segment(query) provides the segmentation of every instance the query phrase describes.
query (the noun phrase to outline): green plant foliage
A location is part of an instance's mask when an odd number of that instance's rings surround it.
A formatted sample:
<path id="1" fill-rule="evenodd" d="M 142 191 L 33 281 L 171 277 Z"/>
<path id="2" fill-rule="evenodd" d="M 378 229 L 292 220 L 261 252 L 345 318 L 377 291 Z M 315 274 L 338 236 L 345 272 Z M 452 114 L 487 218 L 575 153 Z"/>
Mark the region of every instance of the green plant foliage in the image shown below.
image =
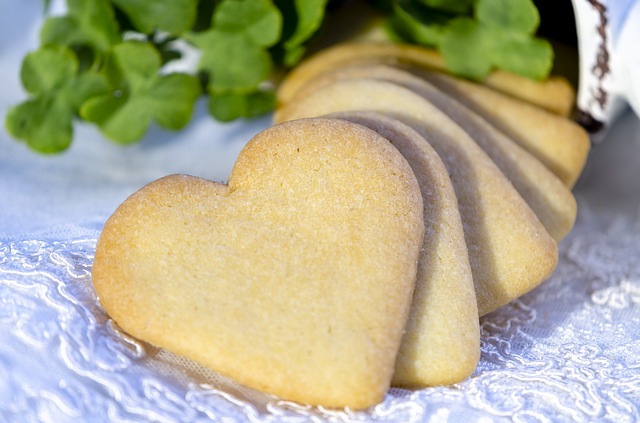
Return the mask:
<path id="1" fill-rule="evenodd" d="M 40 48 L 26 55 L 21 67 L 21 80 L 28 98 L 10 109 L 5 117 L 5 126 L 11 135 L 40 153 L 58 153 L 69 147 L 73 138 L 73 121 L 79 119 L 96 124 L 106 137 L 120 144 L 133 143 L 143 138 L 152 123 L 169 130 L 179 130 L 189 123 L 196 100 L 206 94 L 211 117 L 223 122 L 255 117 L 273 110 L 276 102 L 270 79 L 275 69 L 295 66 L 305 53 L 308 43 L 320 30 L 334 1 L 321 0 L 66 0 L 66 15 L 48 17 L 40 29 Z M 537 79 L 545 78 L 550 69 L 554 55 L 548 42 L 535 37 L 540 18 L 532 0 L 367 0 L 387 12 L 391 39 L 425 45 L 438 49 L 452 72 L 472 78 L 482 78 L 496 67 Z M 167 73 L 164 66 L 182 58 L 180 45 L 197 49 L 200 55 L 197 68 L 188 73 Z M 45 14 L 49 6 L 49 0 L 43 0 Z"/>

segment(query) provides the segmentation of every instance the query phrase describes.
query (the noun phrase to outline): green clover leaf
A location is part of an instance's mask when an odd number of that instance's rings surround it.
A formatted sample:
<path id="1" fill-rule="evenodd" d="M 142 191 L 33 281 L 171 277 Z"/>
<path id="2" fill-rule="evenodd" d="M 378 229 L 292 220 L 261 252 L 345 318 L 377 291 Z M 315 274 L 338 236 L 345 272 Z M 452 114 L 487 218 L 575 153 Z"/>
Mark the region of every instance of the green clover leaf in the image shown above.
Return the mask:
<path id="1" fill-rule="evenodd" d="M 244 34 L 257 45 L 264 47 L 268 47 L 276 43 L 280 37 L 281 31 L 282 19 L 279 11 L 270 0 L 223 0 L 218 6 L 215 11 L 212 24 L 213 29 L 219 31 L 227 33 L 240 33 Z"/>
<path id="2" fill-rule="evenodd" d="M 327 0 L 293 0 L 293 7 L 296 17 L 296 24 L 294 32 L 283 44 L 284 52 L 284 64 L 287 66 L 293 66 L 300 60 L 305 51 L 304 43 L 317 32 L 323 22 L 325 9 L 327 4 Z"/>
<path id="3" fill-rule="evenodd" d="M 6 116 L 5 126 L 10 134 L 16 138 L 26 141 L 27 145 L 34 150 L 43 153 L 55 153 L 65 150 L 71 144 L 73 132 L 72 121 L 80 106 L 86 99 L 107 91 L 106 82 L 102 76 L 89 73 L 78 75 L 78 60 L 72 51 L 62 46 L 47 46 L 28 54 L 24 59 L 21 70 L 21 77 L 24 88 L 31 94 L 30 98 L 10 109 Z"/>
<path id="4" fill-rule="evenodd" d="M 539 38 L 529 37 L 519 33 L 509 32 L 508 33 L 494 39 L 494 46 L 491 57 L 492 62 L 496 67 L 522 75 L 535 80 L 540 80 L 546 77 L 550 72 L 553 65 L 554 55 L 552 45 L 547 41 Z"/>
<path id="5" fill-rule="evenodd" d="M 440 45 L 448 25 L 451 19 L 451 15 L 445 12 L 436 9 L 426 8 L 420 4 L 409 0 L 399 0 L 393 3 L 393 14 L 389 20 L 388 24 L 393 34 L 397 35 L 403 40 L 410 40 L 422 45 L 434 47 Z"/>
<path id="6" fill-rule="evenodd" d="M 41 27 L 40 40 L 42 45 L 48 45 L 57 44 L 67 46 L 74 46 L 85 45 L 94 49 L 98 52 L 103 52 L 107 50 L 113 45 L 119 42 L 122 38 L 114 15 L 114 11 L 108 0 L 67 0 L 68 12 L 66 16 L 48 18 Z"/>
<path id="7" fill-rule="evenodd" d="M 247 94 L 223 93 L 210 95 L 209 108 L 210 114 L 220 122 L 228 122 L 238 118 L 251 118 L 259 116 L 272 110 L 275 106 L 276 101 L 275 94 L 271 91 L 257 91 Z"/>
<path id="8" fill-rule="evenodd" d="M 155 31 L 164 31 L 176 35 L 181 34 L 191 29 L 195 23 L 198 4 L 198 0 L 164 0 L 160 1 L 136 0 L 111 0 L 114 4 L 125 12 L 132 22 L 136 29 L 144 33 L 149 34 Z"/>
<path id="9" fill-rule="evenodd" d="M 495 67 L 516 73 L 532 79 L 544 79 L 550 73 L 553 62 L 553 51 L 549 43 L 533 36 L 539 24 L 539 14 L 532 0 L 478 0 L 474 1 L 460 0 L 395 0 L 389 26 L 392 34 L 404 40 L 437 48 L 443 55 L 447 69 L 456 74 L 474 79 L 481 79 L 487 76 Z M 473 5 L 473 16 L 450 14 L 468 11 Z"/>
<path id="10" fill-rule="evenodd" d="M 468 18 L 457 18 L 451 22 L 440 45 L 441 51 L 448 69 L 458 74 L 474 79 L 481 79 L 487 76 L 494 67 L 513 72 L 529 78 L 539 80 L 545 78 L 549 73 L 553 64 L 553 49 L 547 41 L 532 37 L 524 33 L 501 27 L 488 25 Z"/>
<path id="11" fill-rule="evenodd" d="M 203 51 L 199 65 L 201 69 L 209 74 L 209 91 L 215 93 L 227 92 L 244 93 L 253 92 L 268 76 L 272 68 L 272 61 L 267 49 L 278 41 L 281 33 L 282 19 L 280 12 L 269 0 L 223 0 L 215 10 L 210 29 L 201 33 L 188 35 L 188 39 Z"/>
<path id="12" fill-rule="evenodd" d="M 472 5 L 473 0 L 421 0 L 422 4 L 430 8 L 452 13 L 461 14 L 468 12 Z"/>
<path id="13" fill-rule="evenodd" d="M 178 73 L 163 75 L 159 73 L 161 62 L 160 53 L 149 43 L 134 41 L 127 41 L 114 47 L 106 58 L 103 72 L 111 88 L 109 93 L 93 97 L 85 102 L 80 110 L 80 116 L 84 119 L 97 124 L 105 136 L 119 143 L 128 144 L 140 140 L 146 132 L 152 121 L 165 129 L 178 130 L 184 127 L 190 120 L 195 102 L 202 93 L 198 79 L 190 75 Z"/>
<path id="14" fill-rule="evenodd" d="M 540 18 L 537 9 L 532 0 L 477 0 L 475 7 L 475 15 L 478 21 L 491 26 L 495 26 L 515 32 L 527 35 L 533 35 L 538 27 L 540 22 Z"/>
<path id="15" fill-rule="evenodd" d="M 202 50 L 202 57 L 198 66 L 209 75 L 208 91 L 217 92 L 249 92 L 255 90 L 261 82 L 267 78 L 272 68 L 272 61 L 267 51 L 253 42 L 242 33 L 226 33 L 216 30 L 201 34 L 196 43 Z"/>
<path id="16" fill-rule="evenodd" d="M 455 73 L 471 78 L 480 79 L 488 75 L 492 68 L 491 54 L 492 44 L 492 32 L 487 30 L 487 28 L 471 18 L 461 17 L 451 21 L 441 41 L 440 46 L 447 68 Z"/>
<path id="17" fill-rule="evenodd" d="M 273 66 L 272 59 L 267 49 L 277 43 L 282 34 L 282 15 L 270 0 L 223 0 L 216 8 L 213 15 L 211 28 L 203 32 L 187 34 L 186 38 L 200 49 L 202 54 L 198 67 L 208 75 L 207 90 L 210 94 L 209 111 L 217 119 L 224 121 L 261 114 L 272 108 L 274 104 L 272 94 L 258 88 L 268 78 Z"/>

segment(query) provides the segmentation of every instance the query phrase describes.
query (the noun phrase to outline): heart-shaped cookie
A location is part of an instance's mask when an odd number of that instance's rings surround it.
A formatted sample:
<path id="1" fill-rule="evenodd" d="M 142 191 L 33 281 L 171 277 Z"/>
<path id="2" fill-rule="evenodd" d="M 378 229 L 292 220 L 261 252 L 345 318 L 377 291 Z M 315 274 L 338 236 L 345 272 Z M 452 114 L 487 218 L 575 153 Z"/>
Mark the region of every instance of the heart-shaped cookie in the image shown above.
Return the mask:
<path id="1" fill-rule="evenodd" d="M 92 278 L 103 307 L 118 325 L 134 336 L 197 361 L 244 384 L 290 400 L 329 407 L 367 408 L 381 400 L 389 385 L 409 310 L 424 231 L 421 193 L 414 174 L 405 159 L 387 140 L 363 126 L 335 119 L 306 119 L 274 126 L 255 136 L 242 151 L 226 185 L 194 177 L 174 175 L 155 181 L 128 198 L 107 221 L 97 245 Z"/>
<path id="2" fill-rule="evenodd" d="M 503 132 L 542 162 L 570 188 L 575 185 L 586 163 L 591 146 L 590 138 L 586 130 L 573 120 L 557 115 L 484 86 L 436 72 L 425 72 L 421 75 L 443 91 L 448 93 Z M 576 96 L 571 95 L 572 103 Z"/>
<path id="3" fill-rule="evenodd" d="M 394 42 L 343 42 L 323 49 L 308 57 L 291 70 L 280 84 L 277 95 L 278 104 L 287 105 L 309 81 L 323 73 L 340 67 L 361 64 L 390 64 L 413 68 L 420 71 L 447 71 L 444 58 L 435 50 L 421 46 Z M 561 116 L 569 116 L 575 102 L 575 93 L 569 82 L 562 77 L 552 76 L 545 80 L 539 81 L 508 72 L 498 70 L 477 82 L 507 96 L 526 102 Z"/>
<path id="4" fill-rule="evenodd" d="M 373 79 L 391 82 L 407 88 L 423 97 L 446 114 L 476 141 L 509 180 L 538 217 L 552 237 L 559 242 L 572 228 L 577 214 L 577 204 L 570 190 L 559 178 L 532 155 L 473 111 L 425 80 L 406 71 L 389 65 L 358 65 L 338 68 L 321 74 L 299 89 L 295 98 L 303 98 L 322 87 L 339 80 L 358 79 Z"/>
<path id="5" fill-rule="evenodd" d="M 372 79 L 354 79 L 333 82 L 278 110 L 274 121 L 279 122 L 340 112 L 375 111 L 395 118 L 412 127 L 426 139 L 440 156 L 448 171 L 457 197 L 475 286 L 479 315 L 485 315 L 508 303 L 534 288 L 548 278 L 555 268 L 558 260 L 557 245 L 531 209 L 491 159 L 463 129 L 425 98 L 402 86 L 385 81 Z"/>
<path id="6" fill-rule="evenodd" d="M 393 385 L 418 387 L 453 384 L 466 379 L 476 368 L 480 354 L 480 340 L 478 312 L 470 264 L 455 193 L 445 165 L 426 139 L 410 127 L 381 113 L 369 112 L 346 112 L 328 115 L 363 125 L 374 130 L 392 143 L 404 156 L 412 168 L 421 188 L 423 197 L 425 234 L 423 247 L 418 264 L 416 283 L 409 319 L 400 349 L 392 381 Z"/>

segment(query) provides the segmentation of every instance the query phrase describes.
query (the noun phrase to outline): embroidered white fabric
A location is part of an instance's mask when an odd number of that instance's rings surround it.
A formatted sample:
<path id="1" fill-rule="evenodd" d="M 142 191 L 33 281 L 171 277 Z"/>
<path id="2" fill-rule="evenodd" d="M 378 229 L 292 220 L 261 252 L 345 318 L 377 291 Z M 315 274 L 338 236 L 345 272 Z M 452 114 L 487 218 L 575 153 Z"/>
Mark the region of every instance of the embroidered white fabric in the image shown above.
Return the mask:
<path id="1" fill-rule="evenodd" d="M 24 240 L 0 243 L 0 421 L 46 422 L 81 421 L 249 421 L 253 422 L 350 421 L 496 421 L 502 418 L 515 421 L 592 421 L 631 422 L 640 419 L 640 260 L 640 217 L 632 221 L 621 217 L 605 223 L 597 212 L 586 207 L 581 196 L 581 212 L 577 228 L 562 245 L 560 266 L 549 281 L 521 299 L 482 319 L 482 359 L 473 377 L 454 386 L 417 390 L 391 389 L 383 403 L 366 412 L 331 411 L 291 404 L 242 387 L 187 360 L 128 337 L 111 323 L 95 299 L 90 273 L 95 245 L 95 238 L 60 241 Z"/>
<path id="2" fill-rule="evenodd" d="M 640 422 L 640 183 L 640 121 L 629 112 L 614 126 L 606 141 L 596 147 L 576 192 L 580 208 L 576 227 L 560 245 L 560 263 L 552 278 L 529 294 L 482 319 L 482 358 L 474 375 L 458 385 L 417 390 L 391 389 L 382 404 L 362 412 L 324 410 L 285 402 L 251 390 L 177 356 L 132 339 L 111 323 L 96 301 L 90 274 L 96 239 L 104 220 L 127 195 L 151 180 L 172 172 L 185 172 L 218 180 L 225 178 L 241 146 L 269 120 L 218 126 L 204 117 L 205 105 L 201 103 L 193 123 L 179 136 L 153 129 L 142 144 L 126 149 L 108 144 L 94 129 L 79 125 L 73 147 L 61 157 L 35 156 L 0 130 L 0 377 L 0 422 L 143 422 L 210 421 L 233 422 L 473 422 L 507 421 L 524 422 Z M 22 97 L 17 79 L 20 58 L 35 44 L 41 3 L 7 0 L 0 3 L 0 115 Z"/>

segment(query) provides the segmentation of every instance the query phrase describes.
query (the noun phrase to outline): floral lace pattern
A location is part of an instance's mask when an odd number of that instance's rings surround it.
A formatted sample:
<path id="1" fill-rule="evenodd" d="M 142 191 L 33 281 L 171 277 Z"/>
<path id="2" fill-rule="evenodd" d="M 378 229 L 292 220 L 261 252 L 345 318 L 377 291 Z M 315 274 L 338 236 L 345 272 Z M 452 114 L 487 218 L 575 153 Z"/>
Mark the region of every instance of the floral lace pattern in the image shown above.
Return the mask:
<path id="1" fill-rule="evenodd" d="M 130 338 L 111 323 L 98 303 L 91 282 L 91 269 L 96 239 L 81 239 L 65 242 L 28 240 L 0 243 L 0 422 L 135 421 L 227 421 L 275 422 L 338 421 L 416 422 L 421 421 L 489 421 L 544 422 L 582 421 L 631 422 L 640 419 L 640 216 L 620 215 L 612 219 L 582 205 L 576 228 L 560 245 L 560 263 L 554 275 L 536 290 L 482 319 L 481 360 L 474 376 L 457 385 L 417 390 L 391 388 L 384 402 L 364 412 L 323 410 L 285 402 L 248 389 L 180 357 Z"/>

